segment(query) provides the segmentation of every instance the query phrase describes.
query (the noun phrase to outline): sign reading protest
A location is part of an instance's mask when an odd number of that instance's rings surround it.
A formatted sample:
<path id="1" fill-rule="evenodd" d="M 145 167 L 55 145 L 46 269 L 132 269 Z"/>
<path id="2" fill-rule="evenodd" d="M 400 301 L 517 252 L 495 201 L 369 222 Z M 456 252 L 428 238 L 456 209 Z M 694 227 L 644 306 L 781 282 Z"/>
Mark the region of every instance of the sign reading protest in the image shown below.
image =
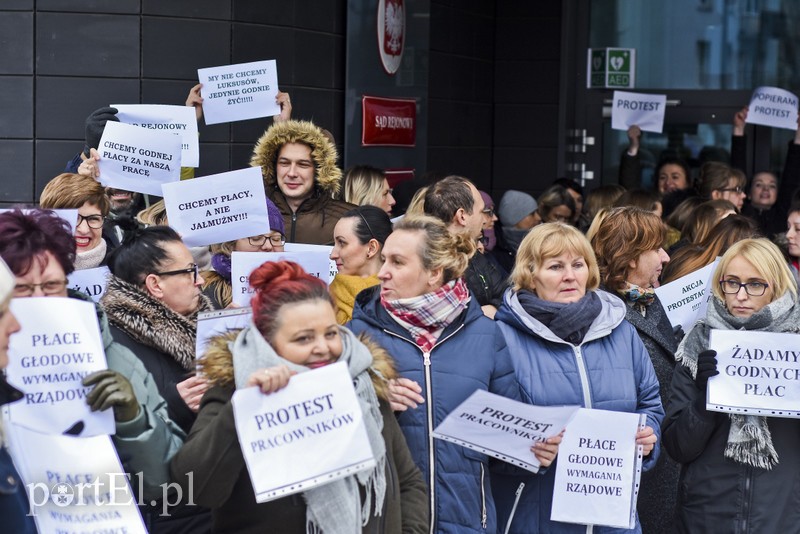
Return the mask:
<path id="1" fill-rule="evenodd" d="M 684 331 L 688 333 L 697 320 L 705 317 L 709 301 L 713 297 L 712 288 L 713 281 L 712 277 L 719 260 L 719 258 L 709 265 L 662 286 L 655 288 L 655 292 L 659 299 L 673 327 L 681 326 Z"/>
<path id="2" fill-rule="evenodd" d="M 796 95 L 780 88 L 772 87 L 758 87 L 752 95 L 747 114 L 746 122 L 750 123 L 792 130 L 797 130 L 798 108 L 798 99 Z"/>
<path id="3" fill-rule="evenodd" d="M 116 105 L 112 106 L 118 109 L 117 116 L 120 122 L 152 130 L 157 130 L 181 134 L 182 148 L 179 166 L 186 167 L 199 167 L 199 144 L 198 129 L 194 107 L 167 105 Z"/>
<path id="4" fill-rule="evenodd" d="M 551 520 L 588 525 L 598 525 L 629 529 L 634 527 L 642 458 L 641 447 L 636 444 L 636 432 L 644 427 L 646 419 L 644 414 L 616 412 L 581 408 L 570 423 L 559 449 L 551 514 Z"/>
<path id="5" fill-rule="evenodd" d="M 85 294 L 91 297 L 94 302 L 98 302 L 105 292 L 110 274 L 110 269 L 104 265 L 96 268 L 77 270 L 72 273 L 68 276 L 68 287 L 74 290 Z"/>
<path id="6" fill-rule="evenodd" d="M 6 370 L 7 380 L 24 391 L 24 399 L 8 405 L 8 411 L 11 422 L 20 424 L 40 432 L 59 434 L 69 431 L 74 435 L 89 436 L 115 433 L 115 424 L 112 410 L 92 412 L 86 402 L 86 397 L 93 387 L 84 387 L 81 382 L 84 377 L 107 367 L 94 303 L 70 298 L 51 297 L 47 298 L 21 298 L 12 300 L 11 309 L 23 328 L 9 340 L 9 364 Z"/>
<path id="7" fill-rule="evenodd" d="M 280 114 L 280 107 L 275 101 L 278 91 L 277 68 L 275 60 L 269 60 L 224 66 L 198 69 L 198 80 L 202 83 L 201 94 L 203 98 L 203 110 L 206 124 L 215 124 L 276 115 Z"/>
<path id="8" fill-rule="evenodd" d="M 499 459 L 535 473 L 539 471 L 540 463 L 530 449 L 534 443 L 559 434 L 567 425 L 579 408 L 575 406 L 553 407 L 532 405 L 516 401 L 482 390 L 476 390 L 473 394 L 448 415 L 433 432 L 433 437 L 445 440 Z"/>
<path id="9" fill-rule="evenodd" d="M 74 235 L 76 230 L 78 215 L 78 209 L 52 209 L 47 211 L 51 211 L 61 218 L 68 222 L 70 226 L 70 235 Z M 42 210 L 42 208 L 22 208 L 19 210 L 26 214 L 28 214 L 33 211 Z M 0 209 L 0 213 L 3 213 L 16 210 L 20 208 L 15 208 L 11 209 Z"/>
<path id="10" fill-rule="evenodd" d="M 287 242 L 284 247 L 285 251 L 290 252 L 317 252 L 321 254 L 325 254 L 329 259 L 333 247 L 326 245 L 319 245 L 299 243 L 289 243 Z M 330 284 L 338 273 L 338 269 L 335 260 L 330 260 L 330 268 L 327 283 Z"/>
<path id="11" fill-rule="evenodd" d="M 643 131 L 659 133 L 663 132 L 666 102 L 666 95 L 657 95 L 615 91 L 613 95 L 612 114 L 612 129 L 621 130 L 626 130 L 631 126 L 636 125 Z"/>
<path id="12" fill-rule="evenodd" d="M 250 168 L 171 183 L 163 184 L 162 188 L 164 201 L 170 226 L 178 232 L 187 246 L 202 246 L 265 234 L 270 231 L 265 192 L 260 168 Z"/>
<path id="13" fill-rule="evenodd" d="M 212 338 L 225 334 L 229 332 L 242 329 L 250 324 L 252 317 L 252 308 L 238 308 L 205 312 L 198 313 L 197 322 L 196 351 L 196 358 L 200 360 Z"/>
<path id="14" fill-rule="evenodd" d="M 297 252 L 235 252 L 231 253 L 232 269 L 231 273 L 232 287 L 232 301 L 235 305 L 244 307 L 250 305 L 250 300 L 255 291 L 249 286 L 249 276 L 257 268 L 265 262 L 286 260 L 296 262 L 308 273 L 318 278 L 325 280 L 329 273 L 329 259 L 324 253 L 313 251 L 299 251 Z"/>
<path id="15" fill-rule="evenodd" d="M 101 184 L 108 187 L 161 196 L 161 184 L 180 180 L 181 138 L 179 134 L 162 131 L 150 130 L 131 125 L 108 121 L 105 126 L 98 150 L 101 157 L 98 163 Z"/>
<path id="16" fill-rule="evenodd" d="M 375 462 L 364 425 L 363 418 L 346 363 L 340 362 L 293 376 L 286 388 L 266 396 L 256 387 L 236 390 L 232 399 L 237 434 L 258 503 L 265 502 L 315 487 L 375 467 Z"/>
<path id="17" fill-rule="evenodd" d="M 41 434 L 10 423 L 6 428 L 9 446 L 15 463 L 25 487 L 19 490 L 27 492 L 29 508 L 28 512 L 34 519 L 40 533 L 76 534 L 80 532 L 142 534 L 146 532 L 127 478 L 109 436 L 81 437 Z"/>
<path id="18" fill-rule="evenodd" d="M 709 348 L 717 351 L 717 367 L 719 374 L 709 379 L 708 386 L 707 409 L 718 412 L 756 414 L 774 417 L 800 418 L 800 347 L 800 334 L 714 329 L 710 333 Z"/>

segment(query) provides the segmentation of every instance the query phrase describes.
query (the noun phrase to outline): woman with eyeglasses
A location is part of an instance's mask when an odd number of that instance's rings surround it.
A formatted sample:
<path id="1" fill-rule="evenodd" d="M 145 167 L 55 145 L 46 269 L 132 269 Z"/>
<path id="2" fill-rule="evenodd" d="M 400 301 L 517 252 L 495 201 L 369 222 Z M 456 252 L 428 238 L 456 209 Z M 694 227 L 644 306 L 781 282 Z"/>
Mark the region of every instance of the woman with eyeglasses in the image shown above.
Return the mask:
<path id="1" fill-rule="evenodd" d="M 706 162 L 702 167 L 696 184 L 699 195 L 706 200 L 715 200 L 720 199 L 729 201 L 735 206 L 737 210 L 741 210 L 746 196 L 745 190 L 746 182 L 746 177 L 743 172 L 726 164 L 718 162 Z"/>
<path id="2" fill-rule="evenodd" d="M 709 377 L 719 374 L 715 351 L 709 349 L 709 337 L 711 329 L 797 333 L 800 329 L 800 309 L 797 298 L 797 285 L 779 249 L 768 239 L 744 239 L 731 247 L 723 256 L 714 273 L 713 298 L 709 304 L 706 317 L 695 325 L 680 344 L 676 353 L 677 366 L 672 379 L 672 392 L 663 426 L 663 443 L 670 455 L 681 464 L 676 531 L 688 533 L 773 532 L 797 532 L 800 521 L 800 492 L 798 484 L 800 469 L 800 424 L 794 419 L 713 412 L 706 409 L 707 385 Z"/>
<path id="3" fill-rule="evenodd" d="M 356 296 L 363 290 L 379 284 L 378 273 L 382 265 L 381 252 L 386 239 L 392 233 L 392 223 L 385 211 L 375 206 L 364 205 L 346 212 L 334 227 L 334 246 L 329 258 L 336 263 L 338 273 L 330 285 L 329 290 L 334 300 L 338 323 L 343 325 L 351 319 Z"/>
<path id="4" fill-rule="evenodd" d="M 113 248 L 113 241 L 103 235 L 105 219 L 109 212 L 110 204 L 104 188 L 94 179 L 84 175 L 64 173 L 56 177 L 46 185 L 40 197 L 40 206 L 44 209 L 78 209 L 78 216 L 74 237 L 77 249 L 75 264 L 76 270 L 93 268 L 107 264 L 108 257 Z"/>
<path id="5" fill-rule="evenodd" d="M 214 309 L 222 309 L 230 307 L 232 303 L 231 262 L 231 252 L 283 252 L 286 240 L 283 218 L 279 210 L 271 200 L 267 199 L 269 231 L 262 234 L 242 238 L 211 246 L 211 270 L 202 271 L 203 284 L 202 289 L 203 294 L 208 297 Z"/>

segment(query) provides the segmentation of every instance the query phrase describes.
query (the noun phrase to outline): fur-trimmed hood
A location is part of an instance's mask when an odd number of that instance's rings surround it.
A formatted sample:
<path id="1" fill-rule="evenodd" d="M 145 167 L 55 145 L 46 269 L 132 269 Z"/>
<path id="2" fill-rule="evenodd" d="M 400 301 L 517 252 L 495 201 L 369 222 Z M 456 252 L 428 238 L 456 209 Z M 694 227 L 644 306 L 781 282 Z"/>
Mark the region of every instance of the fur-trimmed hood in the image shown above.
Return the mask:
<path id="1" fill-rule="evenodd" d="M 206 351 L 199 361 L 203 373 L 212 385 L 221 386 L 232 386 L 234 382 L 234 371 L 231 347 L 241 330 L 236 330 L 216 337 L 211 340 Z M 398 377 L 392 358 L 384 349 L 365 334 L 358 335 L 359 340 L 366 345 L 373 357 L 373 362 L 370 368 L 371 379 L 378 398 L 388 402 L 388 381 Z"/>
<path id="2" fill-rule="evenodd" d="M 315 178 L 317 186 L 322 190 L 330 195 L 337 194 L 340 188 L 342 173 L 337 164 L 338 154 L 335 146 L 319 127 L 308 121 L 295 121 L 291 120 L 273 124 L 261 137 L 256 144 L 250 165 L 261 168 L 265 186 L 272 188 L 277 187 L 275 170 L 276 160 L 281 147 L 287 143 L 303 143 L 312 147 L 311 155 L 315 163 Z"/>
<path id="3" fill-rule="evenodd" d="M 159 301 L 132 284 L 126 282 L 115 276 L 110 276 L 106 292 L 101 299 L 101 304 L 105 310 L 110 324 L 122 330 L 137 342 L 153 348 L 171 357 L 188 371 L 194 369 L 197 315 L 203 311 L 209 311 L 213 309 L 208 298 L 201 294 L 197 310 L 188 316 L 178 314 Z"/>

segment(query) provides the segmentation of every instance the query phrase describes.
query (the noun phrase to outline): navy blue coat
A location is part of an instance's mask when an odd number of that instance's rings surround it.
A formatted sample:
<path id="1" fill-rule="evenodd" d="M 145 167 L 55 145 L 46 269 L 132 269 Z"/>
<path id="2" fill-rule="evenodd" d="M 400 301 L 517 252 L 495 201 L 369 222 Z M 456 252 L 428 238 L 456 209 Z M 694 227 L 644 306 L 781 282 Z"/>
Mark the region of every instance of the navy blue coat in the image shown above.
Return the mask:
<path id="1" fill-rule="evenodd" d="M 497 524 L 489 477 L 487 456 L 445 441 L 432 438 L 430 433 L 452 411 L 475 391 L 481 389 L 518 400 L 519 390 L 504 339 L 493 321 L 485 317 L 474 298 L 461 316 L 446 328 L 429 354 L 425 354 L 412 340 L 409 333 L 398 324 L 381 305 L 379 297 L 380 285 L 360 292 L 356 300 L 352 320 L 348 326 L 355 333 L 366 333 L 393 357 L 400 375 L 415 381 L 422 387 L 425 403 L 416 408 L 399 413 L 398 420 L 415 462 L 422 472 L 429 487 L 429 503 L 431 507 L 432 531 L 442 533 L 496 532 Z"/>
<path id="2" fill-rule="evenodd" d="M 3 525 L 0 529 L 4 532 L 11 532 L 19 534 L 35 534 L 37 530 L 32 516 L 27 515 L 29 511 L 29 503 L 25 487 L 15 468 L 8 452 L 0 439 L 0 519 Z M 24 394 L 6 382 L 4 375 L 0 374 L 0 406 L 20 400 Z M 0 437 L 2 434 L 2 429 L 0 429 Z"/>

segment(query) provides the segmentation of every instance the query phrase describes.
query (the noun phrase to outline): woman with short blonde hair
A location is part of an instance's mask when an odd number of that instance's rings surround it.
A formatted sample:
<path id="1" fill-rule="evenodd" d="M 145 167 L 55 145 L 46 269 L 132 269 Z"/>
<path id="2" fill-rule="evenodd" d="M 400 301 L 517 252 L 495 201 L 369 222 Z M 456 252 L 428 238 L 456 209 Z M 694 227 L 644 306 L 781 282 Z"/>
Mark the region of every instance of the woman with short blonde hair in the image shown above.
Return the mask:
<path id="1" fill-rule="evenodd" d="M 380 208 L 390 215 L 395 202 L 392 192 L 383 170 L 367 165 L 358 165 L 350 168 L 346 171 L 343 182 L 343 196 L 344 200 L 357 206 L 366 205 L 372 205 Z"/>

